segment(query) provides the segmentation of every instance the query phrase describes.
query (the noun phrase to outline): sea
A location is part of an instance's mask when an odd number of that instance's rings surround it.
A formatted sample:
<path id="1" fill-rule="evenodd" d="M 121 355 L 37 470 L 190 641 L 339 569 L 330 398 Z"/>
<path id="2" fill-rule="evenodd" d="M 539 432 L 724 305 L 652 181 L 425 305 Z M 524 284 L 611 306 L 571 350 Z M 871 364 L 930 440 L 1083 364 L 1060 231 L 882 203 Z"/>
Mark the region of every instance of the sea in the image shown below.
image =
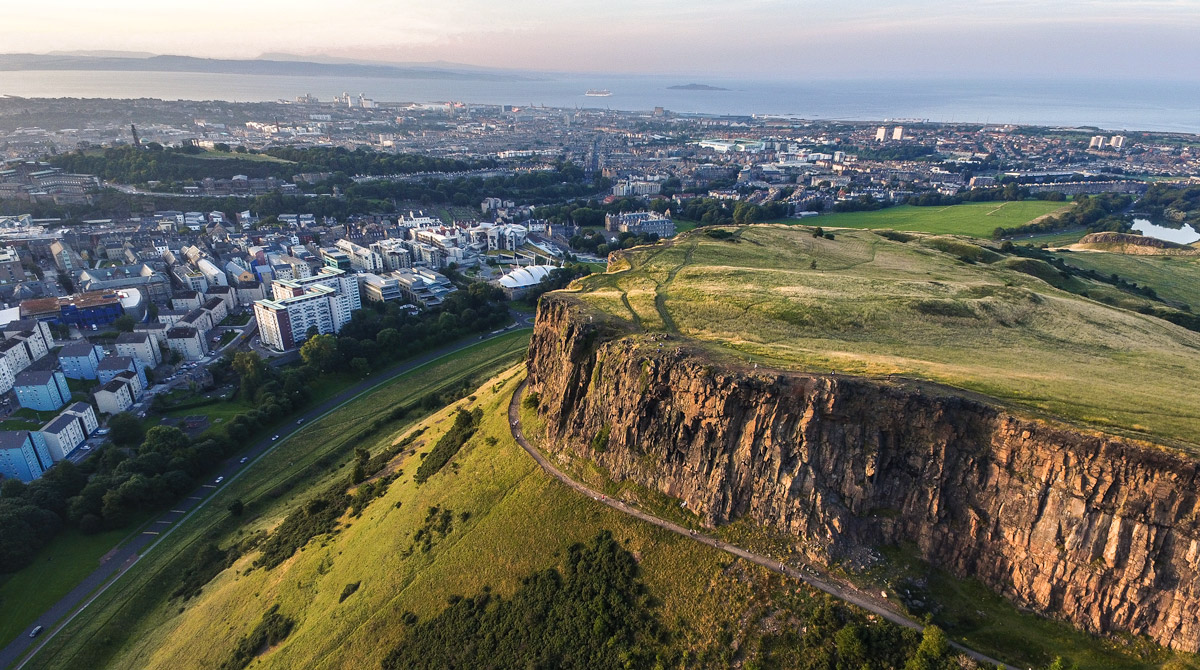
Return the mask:
<path id="1" fill-rule="evenodd" d="M 919 121 L 1093 127 L 1115 132 L 1154 131 L 1200 133 L 1200 82 L 1102 79 L 856 79 L 762 80 L 721 77 L 544 74 L 510 77 L 482 75 L 472 78 L 388 78 L 105 71 L 1 71 L 0 96 L 94 98 L 145 98 L 255 102 L 293 99 L 309 93 L 325 101 L 345 92 L 384 102 L 457 102 L 569 108 L 604 108 L 629 111 L 651 110 L 658 107 L 675 112 L 717 115 L 779 115 L 805 119 L 910 122 Z M 694 83 L 728 90 L 677 90 L 670 88 Z M 610 97 L 586 97 L 588 89 L 608 89 Z"/>

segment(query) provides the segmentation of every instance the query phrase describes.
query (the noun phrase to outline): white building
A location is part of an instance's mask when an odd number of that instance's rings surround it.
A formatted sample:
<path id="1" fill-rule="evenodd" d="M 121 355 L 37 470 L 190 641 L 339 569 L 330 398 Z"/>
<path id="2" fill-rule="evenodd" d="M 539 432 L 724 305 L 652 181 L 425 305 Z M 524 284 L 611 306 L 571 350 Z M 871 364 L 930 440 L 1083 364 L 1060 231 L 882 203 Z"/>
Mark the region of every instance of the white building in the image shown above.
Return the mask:
<path id="1" fill-rule="evenodd" d="M 339 239 L 334 245 L 349 257 L 352 269 L 367 272 L 378 272 L 386 269 L 383 257 L 375 251 L 375 244 L 370 248 L 364 247 L 345 239 Z"/>
<path id="2" fill-rule="evenodd" d="M 337 333 L 349 321 L 353 312 L 362 307 L 358 281 L 356 277 L 336 268 L 324 267 L 315 275 L 306 279 L 278 280 L 272 284 L 273 299 L 255 301 L 254 308 L 263 343 L 276 350 L 283 351 L 293 348 L 306 337 L 310 328 L 315 328 L 318 333 Z"/>
<path id="3" fill-rule="evenodd" d="M 84 443 L 89 435 L 98 428 L 98 421 L 94 410 L 90 404 L 83 402 L 75 402 L 43 427 L 40 431 L 54 462 L 63 460 L 80 445 Z"/>

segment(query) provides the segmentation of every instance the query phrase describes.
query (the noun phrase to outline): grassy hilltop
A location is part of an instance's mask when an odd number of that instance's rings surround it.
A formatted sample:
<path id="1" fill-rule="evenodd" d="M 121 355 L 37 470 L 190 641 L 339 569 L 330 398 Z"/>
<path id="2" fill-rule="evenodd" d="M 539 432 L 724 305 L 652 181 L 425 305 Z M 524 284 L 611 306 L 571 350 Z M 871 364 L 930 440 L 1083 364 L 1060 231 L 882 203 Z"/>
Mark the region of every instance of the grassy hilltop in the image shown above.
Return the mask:
<path id="1" fill-rule="evenodd" d="M 1186 321 L 1191 314 L 1140 293 L 1037 258 L 1006 253 L 993 243 L 956 237 L 837 229 L 830 240 L 797 226 L 761 225 L 686 233 L 669 244 L 632 250 L 610 273 L 583 278 L 578 285 L 579 295 L 594 308 L 643 330 L 677 332 L 724 356 L 800 370 L 877 376 L 898 375 L 941 383 L 988 395 L 999 402 L 1105 430 L 1123 432 L 1200 451 L 1200 396 L 1182 392 L 1181 382 L 1200 375 L 1200 334 L 1138 311 L 1164 311 Z M 1178 296 L 1200 279 L 1200 264 L 1177 258 L 1169 265 L 1138 265 L 1137 277 L 1174 285 L 1168 292 Z"/>

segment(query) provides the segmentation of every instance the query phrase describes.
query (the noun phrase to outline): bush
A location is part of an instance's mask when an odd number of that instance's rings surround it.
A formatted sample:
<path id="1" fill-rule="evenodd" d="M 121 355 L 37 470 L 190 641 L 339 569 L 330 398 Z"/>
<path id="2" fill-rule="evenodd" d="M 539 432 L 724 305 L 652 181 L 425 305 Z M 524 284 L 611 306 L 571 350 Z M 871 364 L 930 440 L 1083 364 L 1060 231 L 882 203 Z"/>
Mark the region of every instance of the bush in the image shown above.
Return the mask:
<path id="1" fill-rule="evenodd" d="M 414 477 L 414 482 L 423 483 L 430 477 L 438 472 L 458 451 L 474 433 L 482 417 L 482 412 L 481 408 L 475 408 L 472 412 L 467 412 L 461 409 L 457 411 L 454 423 L 449 431 L 441 437 L 419 467 Z"/>

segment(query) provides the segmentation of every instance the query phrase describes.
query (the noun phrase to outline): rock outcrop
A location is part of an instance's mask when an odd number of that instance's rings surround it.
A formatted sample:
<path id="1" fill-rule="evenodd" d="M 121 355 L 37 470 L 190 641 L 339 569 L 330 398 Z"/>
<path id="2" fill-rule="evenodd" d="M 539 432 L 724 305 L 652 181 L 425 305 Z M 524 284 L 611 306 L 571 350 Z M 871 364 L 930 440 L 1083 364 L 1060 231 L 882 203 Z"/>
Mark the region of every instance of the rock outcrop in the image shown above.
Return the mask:
<path id="1" fill-rule="evenodd" d="M 1075 244 L 1067 248 L 1079 250 L 1094 251 L 1105 251 L 1135 255 L 1195 255 L 1200 254 L 1200 250 L 1190 246 L 1135 234 L 1111 232 L 1099 232 L 1086 235 Z"/>
<path id="2" fill-rule="evenodd" d="M 632 480 L 681 500 L 709 524 L 722 524 L 741 517 L 790 533 L 808 553 L 819 559 L 882 543 L 914 542 L 925 559 L 956 574 L 977 578 L 1015 602 L 1070 621 L 1092 632 L 1129 631 L 1181 650 L 1200 651 L 1200 474 L 1196 461 L 1166 449 L 1017 416 L 961 394 L 894 385 L 867 379 L 773 371 L 736 364 L 719 364 L 666 336 L 629 334 L 587 311 L 567 294 L 551 294 L 542 300 L 529 355 L 530 390 L 539 394 L 549 448 L 563 455 L 592 457 L 617 480 Z"/>

